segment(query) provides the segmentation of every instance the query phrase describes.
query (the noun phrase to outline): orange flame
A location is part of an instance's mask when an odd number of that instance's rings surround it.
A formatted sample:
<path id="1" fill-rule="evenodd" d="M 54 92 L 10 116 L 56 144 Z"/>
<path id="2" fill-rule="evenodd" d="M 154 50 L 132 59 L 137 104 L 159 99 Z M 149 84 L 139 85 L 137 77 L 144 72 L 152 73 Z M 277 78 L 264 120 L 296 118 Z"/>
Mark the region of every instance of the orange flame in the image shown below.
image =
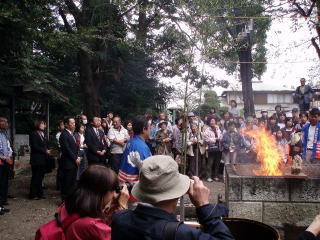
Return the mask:
<path id="1" fill-rule="evenodd" d="M 254 151 L 257 152 L 257 161 L 261 163 L 259 170 L 253 170 L 253 173 L 258 176 L 282 176 L 283 172 L 279 169 L 282 163 L 282 157 L 279 151 L 277 146 L 275 137 L 264 127 L 260 127 L 256 130 L 247 130 L 244 134 L 252 137 L 255 141 L 255 146 Z"/>

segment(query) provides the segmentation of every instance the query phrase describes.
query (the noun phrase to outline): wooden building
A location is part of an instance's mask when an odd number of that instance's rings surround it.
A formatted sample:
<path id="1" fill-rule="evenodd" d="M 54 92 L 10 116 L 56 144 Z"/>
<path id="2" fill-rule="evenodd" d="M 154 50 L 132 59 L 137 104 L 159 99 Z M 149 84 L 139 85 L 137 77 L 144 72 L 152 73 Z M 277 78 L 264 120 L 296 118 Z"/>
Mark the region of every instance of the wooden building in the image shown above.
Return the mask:
<path id="1" fill-rule="evenodd" d="M 298 104 L 295 104 L 293 100 L 293 95 L 295 91 L 295 88 L 291 88 L 283 86 L 278 86 L 267 83 L 261 82 L 254 82 L 253 85 L 254 102 L 255 106 L 256 115 L 260 117 L 261 110 L 266 110 L 270 113 L 273 113 L 276 105 L 281 105 L 285 112 L 291 112 L 292 108 L 298 107 Z M 238 104 L 238 109 L 243 109 L 244 104 L 243 103 L 243 97 L 241 89 L 241 86 L 238 88 L 224 90 L 220 98 L 221 100 L 221 106 L 230 106 L 231 100 L 235 100 Z"/>

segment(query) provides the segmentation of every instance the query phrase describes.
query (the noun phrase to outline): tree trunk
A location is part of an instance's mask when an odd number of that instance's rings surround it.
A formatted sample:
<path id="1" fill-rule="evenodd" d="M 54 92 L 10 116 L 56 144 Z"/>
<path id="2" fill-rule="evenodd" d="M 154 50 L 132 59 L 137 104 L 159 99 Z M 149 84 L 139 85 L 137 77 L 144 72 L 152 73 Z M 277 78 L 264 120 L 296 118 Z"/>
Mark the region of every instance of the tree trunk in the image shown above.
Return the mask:
<path id="1" fill-rule="evenodd" d="M 320 1 L 316 1 L 317 21 L 316 30 L 318 37 L 317 36 L 318 40 L 318 44 L 316 41 L 316 38 L 314 38 L 311 40 L 312 44 L 316 50 L 319 60 L 320 58 Z"/>
<path id="2" fill-rule="evenodd" d="M 242 50 L 238 52 L 240 62 L 246 62 L 244 63 L 240 63 L 240 76 L 242 84 L 242 89 L 244 105 L 244 113 L 245 117 L 252 116 L 255 114 L 254 101 L 253 97 L 252 80 L 253 73 L 252 72 L 252 64 L 249 62 L 252 62 L 251 48 L 246 48 L 248 49 L 242 49 Z"/>
<path id="3" fill-rule="evenodd" d="M 240 43 L 245 45 L 239 48 L 238 54 L 240 63 L 240 76 L 242 84 L 242 89 L 244 105 L 244 116 L 246 117 L 255 115 L 254 102 L 252 84 L 252 79 L 253 75 L 252 66 L 251 40 L 249 36 L 245 39 L 246 43 Z M 245 29 L 245 24 L 240 24 L 236 25 L 236 37 L 240 33 Z M 235 12 L 235 16 L 239 17 L 244 15 L 241 11 L 240 9 L 235 8 L 234 11 Z"/>
<path id="4" fill-rule="evenodd" d="M 137 42 L 141 44 L 141 46 L 146 47 L 147 40 L 148 26 L 149 25 L 147 17 L 146 10 L 148 6 L 148 0 L 139 0 L 139 12 L 138 25 L 138 29 L 136 33 L 136 36 Z M 147 63 L 146 55 L 145 51 L 140 51 L 139 54 L 139 58 L 141 59 L 143 66 L 143 73 L 145 77 L 147 74 L 147 70 L 146 61 Z"/>
<path id="5" fill-rule="evenodd" d="M 80 70 L 79 68 L 80 76 L 80 84 L 82 89 L 84 100 L 84 106 L 85 114 L 87 114 L 89 118 L 93 117 L 94 116 L 100 116 L 100 112 L 101 110 L 99 100 L 99 87 L 95 81 L 92 70 L 92 60 L 89 54 L 82 50 L 80 50 L 78 54 L 79 64 Z"/>

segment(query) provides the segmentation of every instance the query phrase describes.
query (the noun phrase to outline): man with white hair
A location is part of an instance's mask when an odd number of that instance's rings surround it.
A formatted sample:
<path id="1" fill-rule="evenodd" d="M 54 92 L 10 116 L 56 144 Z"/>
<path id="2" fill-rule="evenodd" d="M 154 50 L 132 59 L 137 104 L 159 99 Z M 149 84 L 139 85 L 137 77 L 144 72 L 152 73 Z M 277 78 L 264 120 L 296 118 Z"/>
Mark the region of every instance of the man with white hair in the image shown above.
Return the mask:
<path id="1" fill-rule="evenodd" d="M 140 170 L 139 181 L 133 186 L 132 193 L 133 197 L 140 201 L 140 202 L 135 210 L 126 210 L 115 214 L 112 220 L 112 239 L 123 240 L 163 239 L 178 239 L 189 240 L 193 239 L 222 240 L 229 240 L 234 239 L 228 228 L 223 222 L 221 217 L 227 215 L 228 210 L 225 206 L 209 204 L 209 199 L 210 191 L 198 177 L 193 177 L 193 181 L 187 176 L 179 173 L 178 169 L 178 165 L 171 156 L 157 155 L 148 158 L 144 161 Z M 190 200 L 195 206 L 198 219 L 204 230 L 194 228 L 178 221 L 174 214 L 179 198 L 185 194 L 189 194 Z"/>

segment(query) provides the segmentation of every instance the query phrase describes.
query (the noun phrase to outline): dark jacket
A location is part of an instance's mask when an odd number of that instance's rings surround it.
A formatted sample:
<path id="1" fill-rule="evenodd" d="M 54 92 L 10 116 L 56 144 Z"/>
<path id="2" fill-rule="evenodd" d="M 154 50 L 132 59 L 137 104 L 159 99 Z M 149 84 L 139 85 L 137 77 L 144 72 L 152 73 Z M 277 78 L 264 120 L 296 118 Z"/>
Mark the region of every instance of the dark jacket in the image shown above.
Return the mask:
<path id="1" fill-rule="evenodd" d="M 37 131 L 33 131 L 30 135 L 29 138 L 31 151 L 30 160 L 30 164 L 35 166 L 36 165 L 41 166 L 45 166 L 48 158 L 47 152 L 46 152 L 48 148 L 48 141 L 46 136 L 44 135 L 42 138 L 40 135 Z"/>
<path id="2" fill-rule="evenodd" d="M 320 237 L 313 236 L 315 235 L 310 232 L 306 231 L 305 231 L 303 232 L 299 235 L 299 240 L 320 240 Z"/>
<path id="3" fill-rule="evenodd" d="M 88 148 L 87 151 L 87 155 L 88 163 L 91 164 L 104 164 L 105 160 L 105 156 L 101 156 L 97 154 L 97 151 L 102 151 L 106 149 L 105 142 L 104 137 L 105 139 L 105 135 L 103 131 L 99 129 L 99 138 L 97 135 L 95 131 L 92 126 L 88 126 L 86 129 L 85 134 L 85 142 Z"/>
<path id="4" fill-rule="evenodd" d="M 244 147 L 243 139 L 239 134 L 235 132 L 233 136 L 228 132 L 226 132 L 223 136 L 223 137 L 221 141 L 222 150 L 225 151 L 229 151 L 229 150 L 231 143 L 231 139 L 233 140 L 236 150 L 239 150 Z"/>
<path id="5" fill-rule="evenodd" d="M 307 104 L 311 102 L 313 96 L 314 90 L 308 85 L 303 86 L 305 87 L 304 93 L 303 94 L 300 90 L 301 86 L 297 87 L 295 94 L 295 102 L 299 104 L 303 104 L 303 103 Z"/>
<path id="6" fill-rule="evenodd" d="M 134 211 L 130 210 L 122 211 L 117 213 L 113 216 L 111 228 L 112 230 L 112 239 L 123 240 L 147 240 L 151 239 L 155 240 L 159 239 L 163 240 L 164 228 L 168 222 L 177 222 L 176 216 L 158 208 L 139 204 Z M 227 208 L 221 205 L 214 205 L 209 204 L 196 209 L 198 219 L 203 228 L 203 231 L 183 224 L 180 224 L 176 232 L 176 239 L 191 240 L 229 240 L 234 239 L 226 225 L 221 221 L 221 216 L 227 214 Z"/>
<path id="7" fill-rule="evenodd" d="M 69 131 L 65 129 L 66 130 L 63 130 L 60 136 L 59 141 L 62 155 L 61 156 L 61 167 L 64 169 L 70 169 L 77 168 L 76 161 L 78 157 L 79 152 L 79 148 L 77 143 L 75 137 L 69 133 Z"/>

